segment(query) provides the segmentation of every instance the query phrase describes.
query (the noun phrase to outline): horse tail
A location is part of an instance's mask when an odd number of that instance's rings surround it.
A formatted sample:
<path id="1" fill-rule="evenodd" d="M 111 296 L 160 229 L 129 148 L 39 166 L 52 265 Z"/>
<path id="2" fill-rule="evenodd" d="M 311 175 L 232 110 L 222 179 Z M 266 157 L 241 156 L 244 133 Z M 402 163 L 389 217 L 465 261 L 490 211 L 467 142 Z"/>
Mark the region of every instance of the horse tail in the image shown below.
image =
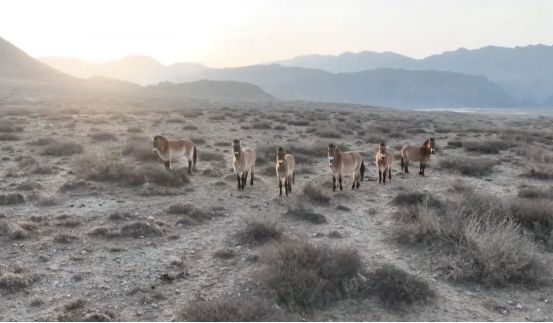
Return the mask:
<path id="1" fill-rule="evenodd" d="M 401 167 L 403 171 L 404 169 L 404 165 L 405 165 L 404 161 L 404 157 L 402 153 L 401 156 Z"/>
<path id="2" fill-rule="evenodd" d="M 365 180 L 364 179 L 365 168 L 364 161 L 362 161 L 360 169 L 360 173 L 361 181 Z"/>
<path id="3" fill-rule="evenodd" d="M 193 165 L 196 166 L 197 157 L 197 153 L 196 146 L 194 146 L 193 149 Z"/>

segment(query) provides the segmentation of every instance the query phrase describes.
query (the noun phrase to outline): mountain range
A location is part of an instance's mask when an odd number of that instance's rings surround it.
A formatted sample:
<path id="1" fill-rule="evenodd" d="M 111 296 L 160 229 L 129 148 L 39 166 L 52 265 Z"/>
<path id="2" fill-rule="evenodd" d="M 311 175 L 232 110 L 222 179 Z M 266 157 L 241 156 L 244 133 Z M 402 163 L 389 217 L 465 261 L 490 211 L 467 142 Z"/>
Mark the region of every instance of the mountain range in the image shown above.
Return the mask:
<path id="1" fill-rule="evenodd" d="M 106 90 L 130 94 L 167 95 L 182 97 L 247 100 L 268 100 L 275 99 L 321 101 L 343 103 L 355 103 L 403 108 L 478 107 L 514 107 L 553 106 L 553 47 L 541 45 L 511 48 L 489 46 L 475 50 L 461 49 L 427 57 L 423 59 L 416 59 L 393 53 L 376 53 L 372 52 L 346 53 L 336 56 L 308 55 L 274 63 L 231 68 L 212 68 L 196 63 L 182 63 L 164 65 L 149 57 L 135 55 L 104 63 L 90 63 L 75 59 L 49 58 L 38 61 L 0 37 L 0 89 L 30 81 L 52 89 L 58 87 L 80 87 L 89 90 Z"/>
<path id="2" fill-rule="evenodd" d="M 358 53 L 347 52 L 340 55 L 307 55 L 271 63 L 233 68 L 211 68 L 201 64 L 191 62 L 164 65 L 147 56 L 131 56 L 99 64 L 88 63 L 71 59 L 45 58 L 41 61 L 69 74 L 82 77 L 100 75 L 146 85 L 165 81 L 176 82 L 187 82 L 203 80 L 223 80 L 253 83 L 277 98 L 284 99 L 343 102 L 402 107 L 526 107 L 543 105 L 551 106 L 553 94 L 553 46 L 533 45 L 513 48 L 489 46 L 474 50 L 460 49 L 418 59 L 390 52 L 379 53 L 366 51 Z"/>
<path id="3" fill-rule="evenodd" d="M 63 72 L 33 58 L 6 40 L 0 38 L 0 96 L 3 92 L 22 91 L 26 93 L 43 92 L 50 94 L 56 93 L 61 94 L 112 94 L 153 97 L 158 96 L 220 100 L 257 101 L 266 101 L 275 99 L 271 95 L 265 92 L 255 85 L 233 81 L 200 81 L 175 84 L 167 82 L 144 87 L 123 79 L 132 79 L 149 78 L 161 65 L 154 60 L 143 57 L 134 57 L 112 62 L 106 65 L 106 70 L 117 75 L 117 79 L 100 76 L 89 77 L 84 74 L 85 69 L 91 67 L 87 63 L 71 59 L 66 66 L 72 70 Z M 187 73 L 201 69 L 197 64 L 175 64 L 170 67 L 167 75 L 174 73 Z"/>

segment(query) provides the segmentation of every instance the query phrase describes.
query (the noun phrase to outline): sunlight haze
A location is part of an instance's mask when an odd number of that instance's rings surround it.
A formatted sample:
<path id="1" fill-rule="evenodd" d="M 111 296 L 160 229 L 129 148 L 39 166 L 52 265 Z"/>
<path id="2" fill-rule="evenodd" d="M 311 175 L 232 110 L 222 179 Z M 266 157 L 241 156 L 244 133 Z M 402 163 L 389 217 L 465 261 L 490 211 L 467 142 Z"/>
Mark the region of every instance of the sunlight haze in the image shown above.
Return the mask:
<path id="1" fill-rule="evenodd" d="M 337 54 L 347 51 L 391 51 L 417 58 L 459 48 L 477 48 L 488 45 L 515 46 L 543 43 L 548 45 L 552 43 L 551 34 L 553 30 L 553 1 L 452 1 L 448 0 L 422 1 L 268 1 L 262 0 L 252 1 L 45 1 L 3 1 L 0 13 L 0 31 L 2 36 L 35 57 L 74 57 L 95 61 L 104 61 L 134 54 L 150 56 L 165 64 L 180 62 L 198 62 L 215 67 L 230 67 L 269 62 L 307 54 Z"/>

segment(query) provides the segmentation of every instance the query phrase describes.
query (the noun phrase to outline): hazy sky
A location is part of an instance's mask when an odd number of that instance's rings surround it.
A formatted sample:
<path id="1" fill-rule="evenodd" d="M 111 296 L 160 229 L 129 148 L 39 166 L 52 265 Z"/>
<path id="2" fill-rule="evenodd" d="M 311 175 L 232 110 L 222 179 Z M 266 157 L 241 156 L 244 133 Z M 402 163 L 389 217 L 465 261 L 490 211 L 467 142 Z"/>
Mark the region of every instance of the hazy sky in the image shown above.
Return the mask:
<path id="1" fill-rule="evenodd" d="M 478 48 L 487 45 L 513 46 L 542 43 L 553 44 L 553 1 L 543 0 L 353 0 L 204 0 L 200 1 L 60 0 L 0 0 L 0 35 L 35 57 L 51 56 L 78 57 L 90 60 L 101 61 L 133 54 L 149 55 L 164 63 L 183 61 L 202 62 L 215 67 L 245 65 L 282 59 L 309 53 L 336 54 L 346 51 L 392 51 L 419 58 L 459 47 Z"/>

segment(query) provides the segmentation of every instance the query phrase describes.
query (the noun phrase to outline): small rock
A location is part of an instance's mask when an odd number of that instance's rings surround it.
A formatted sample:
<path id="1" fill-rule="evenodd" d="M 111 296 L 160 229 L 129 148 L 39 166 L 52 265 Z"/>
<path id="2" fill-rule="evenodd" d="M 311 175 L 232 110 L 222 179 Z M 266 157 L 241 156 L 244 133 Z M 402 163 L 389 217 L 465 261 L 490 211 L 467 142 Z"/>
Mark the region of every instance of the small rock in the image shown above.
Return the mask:
<path id="1" fill-rule="evenodd" d="M 519 303 L 518 303 L 514 306 L 518 309 L 522 309 L 524 307 Z"/>

